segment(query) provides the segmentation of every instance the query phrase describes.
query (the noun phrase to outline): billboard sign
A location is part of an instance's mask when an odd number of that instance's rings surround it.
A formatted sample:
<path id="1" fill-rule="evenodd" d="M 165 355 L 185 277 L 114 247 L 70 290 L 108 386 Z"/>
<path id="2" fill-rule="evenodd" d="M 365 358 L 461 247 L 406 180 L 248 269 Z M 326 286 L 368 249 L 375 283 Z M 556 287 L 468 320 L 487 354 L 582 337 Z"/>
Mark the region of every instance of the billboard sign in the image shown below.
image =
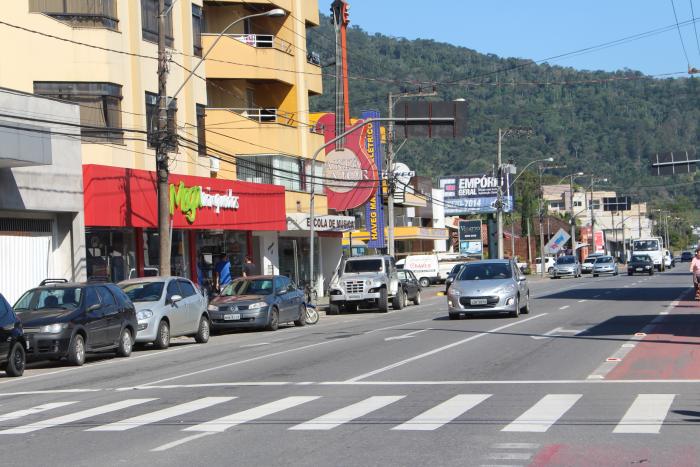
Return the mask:
<path id="1" fill-rule="evenodd" d="M 461 255 L 470 256 L 476 256 L 481 257 L 483 252 L 483 247 L 481 235 L 481 220 L 460 220 L 458 229 L 459 233 L 459 250 Z"/>
<path id="2" fill-rule="evenodd" d="M 498 177 L 488 174 L 474 175 L 443 177 L 439 178 L 439 185 L 444 191 L 445 215 L 451 215 L 493 213 L 497 211 L 498 187 Z M 501 181 L 503 212 L 512 212 L 514 197 L 510 187 L 510 173 L 504 173 Z"/>
<path id="3" fill-rule="evenodd" d="M 366 245 L 371 248 L 385 248 L 385 244 L 383 200 L 382 186 L 380 184 L 377 188 L 376 192 L 365 205 L 365 215 L 369 240 Z M 365 141 L 367 154 L 374 159 L 377 169 L 377 173 L 382 174 L 381 131 L 379 121 L 367 125 Z M 377 111 L 365 111 L 361 113 L 360 119 L 380 118 L 380 113 Z"/>
<path id="4" fill-rule="evenodd" d="M 562 251 L 564 245 L 568 242 L 571 237 L 566 231 L 560 228 L 559 230 L 550 240 L 545 246 L 545 253 L 550 254 L 556 254 Z"/>
<path id="5" fill-rule="evenodd" d="M 620 196 L 616 197 L 603 197 L 603 207 L 604 211 L 613 211 L 611 212 L 627 211 L 631 210 L 631 197 L 627 196 Z"/>

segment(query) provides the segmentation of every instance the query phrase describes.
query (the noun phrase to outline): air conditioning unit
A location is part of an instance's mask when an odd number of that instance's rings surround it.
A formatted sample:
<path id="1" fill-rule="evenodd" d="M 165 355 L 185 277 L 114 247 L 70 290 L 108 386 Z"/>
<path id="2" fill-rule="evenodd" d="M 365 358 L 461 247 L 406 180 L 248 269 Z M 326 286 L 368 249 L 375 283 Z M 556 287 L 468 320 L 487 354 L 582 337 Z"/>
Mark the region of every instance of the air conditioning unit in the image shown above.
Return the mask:
<path id="1" fill-rule="evenodd" d="M 218 172 L 220 168 L 220 160 L 217 158 L 209 157 L 210 163 L 210 171 L 213 173 L 218 173 Z"/>

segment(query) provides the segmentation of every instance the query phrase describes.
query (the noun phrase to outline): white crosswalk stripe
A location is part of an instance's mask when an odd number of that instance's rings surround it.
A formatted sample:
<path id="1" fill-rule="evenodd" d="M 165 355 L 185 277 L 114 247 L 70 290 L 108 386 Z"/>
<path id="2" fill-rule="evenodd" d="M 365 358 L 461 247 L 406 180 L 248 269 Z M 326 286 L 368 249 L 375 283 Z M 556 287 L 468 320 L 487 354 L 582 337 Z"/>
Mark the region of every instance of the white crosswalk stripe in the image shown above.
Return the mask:
<path id="1" fill-rule="evenodd" d="M 406 396 L 373 396 L 355 404 L 340 409 L 301 424 L 291 427 L 290 430 L 329 430 L 379 409 L 399 400 Z"/>
<path id="2" fill-rule="evenodd" d="M 273 414 L 320 398 L 320 396 L 292 396 L 247 410 L 207 422 L 186 428 L 184 431 L 209 432 L 222 432 L 231 427 Z"/>
<path id="3" fill-rule="evenodd" d="M 490 394 L 460 394 L 426 411 L 406 422 L 391 429 L 394 430 L 408 430 L 429 431 L 434 430 L 450 422 L 464 413 L 482 402 L 491 396 Z"/>
<path id="4" fill-rule="evenodd" d="M 158 399 L 150 398 L 142 399 L 129 399 L 66 415 L 27 425 L 0 431 L 0 434 L 23 434 L 70 423 L 94 417 L 100 415 L 120 410 L 137 405 L 152 401 Z"/>
<path id="5" fill-rule="evenodd" d="M 669 409 L 675 397 L 675 394 L 639 394 L 627 411 L 620 422 L 613 431 L 613 433 L 658 434 L 665 419 Z"/>
<path id="6" fill-rule="evenodd" d="M 76 403 L 78 401 L 73 401 L 69 402 L 63 402 L 49 403 L 33 407 L 28 409 L 20 410 L 2 415 L 0 417 L 0 422 L 2 422 L 20 418 L 22 418 L 36 414 L 53 409 L 63 407 L 72 404 Z"/>
<path id="7" fill-rule="evenodd" d="M 235 397 L 207 397 L 157 411 L 104 425 L 92 428 L 85 431 L 123 431 L 149 424 L 155 423 L 206 408 L 235 399 Z"/>
<path id="8" fill-rule="evenodd" d="M 581 398 L 582 394 L 548 394 L 509 425 L 501 430 L 505 432 L 545 432 Z"/>

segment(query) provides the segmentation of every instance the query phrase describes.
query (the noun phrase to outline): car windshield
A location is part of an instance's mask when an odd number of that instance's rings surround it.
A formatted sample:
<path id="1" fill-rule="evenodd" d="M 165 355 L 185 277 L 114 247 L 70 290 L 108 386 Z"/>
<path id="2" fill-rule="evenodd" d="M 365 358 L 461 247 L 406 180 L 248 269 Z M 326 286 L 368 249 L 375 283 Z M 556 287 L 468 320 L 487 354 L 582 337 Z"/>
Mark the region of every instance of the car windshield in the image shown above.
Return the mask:
<path id="1" fill-rule="evenodd" d="M 453 265 L 452 271 L 451 269 L 450 274 L 454 275 L 458 273 L 460 269 L 463 265 L 462 264 L 458 264 L 454 266 Z"/>
<path id="2" fill-rule="evenodd" d="M 608 263 L 613 262 L 613 258 L 610 256 L 602 256 L 604 257 L 600 257 L 595 260 L 595 263 L 599 264 L 602 263 Z"/>
<path id="3" fill-rule="evenodd" d="M 121 284 L 119 285 L 132 302 L 150 302 L 159 301 L 162 295 L 164 286 L 164 282 L 160 281 L 151 281 L 147 282 L 141 282 L 125 284 Z"/>
<path id="4" fill-rule="evenodd" d="M 575 258 L 572 256 L 563 256 L 559 258 L 558 258 L 556 263 L 559 264 L 571 264 L 575 263 Z"/>
<path id="5" fill-rule="evenodd" d="M 650 261 L 650 257 L 646 255 L 633 255 L 632 257 L 632 261 L 637 262 L 646 262 Z"/>
<path id="6" fill-rule="evenodd" d="M 221 295 L 224 296 L 258 295 L 270 295 L 273 291 L 273 280 L 270 278 L 262 278 L 260 279 L 242 279 L 236 280 L 223 289 Z"/>
<path id="7" fill-rule="evenodd" d="M 458 280 L 462 281 L 469 280 L 507 279 L 512 277 L 512 269 L 508 263 L 482 263 L 480 264 L 471 264 L 465 265 L 459 276 Z"/>
<path id="8" fill-rule="evenodd" d="M 659 244 L 657 240 L 646 240 L 642 241 L 633 241 L 633 249 L 636 251 L 654 251 L 659 249 Z"/>
<path id="9" fill-rule="evenodd" d="M 601 257 L 597 256 L 588 256 L 584 261 L 584 263 L 592 263 L 596 262 L 597 259 Z"/>
<path id="10" fill-rule="evenodd" d="M 365 260 L 361 260 L 347 261 L 345 265 L 345 273 L 353 273 L 374 272 L 378 272 L 382 271 L 382 259 L 367 259 Z"/>
<path id="11" fill-rule="evenodd" d="M 15 311 L 41 311 L 49 309 L 62 309 L 71 310 L 79 307 L 83 291 L 81 287 L 52 288 L 44 289 L 33 289 L 25 293 L 17 302 L 14 306 Z"/>

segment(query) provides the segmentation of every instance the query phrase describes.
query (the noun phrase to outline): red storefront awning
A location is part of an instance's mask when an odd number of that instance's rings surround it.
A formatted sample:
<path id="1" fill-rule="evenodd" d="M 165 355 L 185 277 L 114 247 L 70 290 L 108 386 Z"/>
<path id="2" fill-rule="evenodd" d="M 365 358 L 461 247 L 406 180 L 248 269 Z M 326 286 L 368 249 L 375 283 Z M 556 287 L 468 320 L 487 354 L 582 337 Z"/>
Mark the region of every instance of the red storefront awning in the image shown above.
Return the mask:
<path id="1" fill-rule="evenodd" d="M 285 190 L 282 186 L 173 174 L 169 177 L 171 206 L 173 214 L 173 227 L 181 229 L 210 229 L 286 231 Z M 85 225 L 96 227 L 130 227 L 155 228 L 157 224 L 157 185 L 155 172 L 98 165 L 83 165 L 85 216 Z"/>

